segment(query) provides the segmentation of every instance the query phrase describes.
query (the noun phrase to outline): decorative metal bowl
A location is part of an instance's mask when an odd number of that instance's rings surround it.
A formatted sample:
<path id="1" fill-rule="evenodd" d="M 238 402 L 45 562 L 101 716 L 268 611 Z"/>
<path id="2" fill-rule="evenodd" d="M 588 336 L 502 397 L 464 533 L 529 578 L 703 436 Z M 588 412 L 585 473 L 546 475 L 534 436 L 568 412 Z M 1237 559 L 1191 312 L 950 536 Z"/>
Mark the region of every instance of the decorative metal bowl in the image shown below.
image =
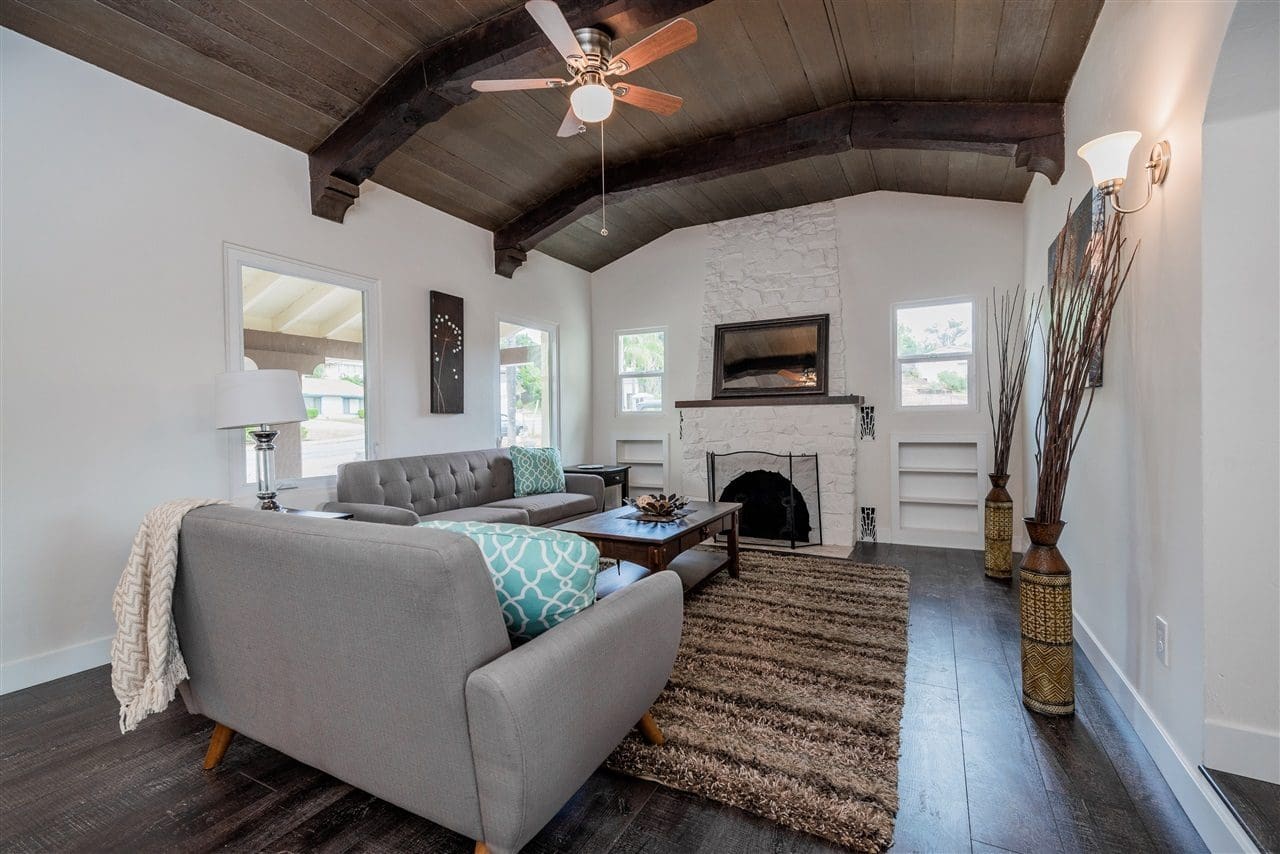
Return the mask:
<path id="1" fill-rule="evenodd" d="M 683 515 L 682 511 L 690 501 L 688 497 L 675 494 L 648 494 L 629 499 L 630 504 L 645 517 L 671 519 Z"/>

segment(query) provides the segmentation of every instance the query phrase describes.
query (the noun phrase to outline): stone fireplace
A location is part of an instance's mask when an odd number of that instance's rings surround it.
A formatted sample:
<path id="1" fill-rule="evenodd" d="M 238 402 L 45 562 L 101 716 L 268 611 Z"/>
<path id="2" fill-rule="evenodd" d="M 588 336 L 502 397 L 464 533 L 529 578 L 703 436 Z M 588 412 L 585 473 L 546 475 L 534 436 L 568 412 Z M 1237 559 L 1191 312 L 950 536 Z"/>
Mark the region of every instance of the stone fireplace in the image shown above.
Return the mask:
<path id="1" fill-rule="evenodd" d="M 834 205 L 824 203 L 710 224 L 710 250 L 707 258 L 696 391 L 699 400 L 678 402 L 683 453 L 679 464 L 686 492 L 708 498 L 708 455 L 752 451 L 776 455 L 814 455 L 817 501 L 804 500 L 811 530 L 821 530 L 823 543 L 850 546 L 856 541 L 856 454 L 859 398 L 847 389 L 846 352 Z M 740 399 L 712 399 L 714 328 L 721 324 L 828 314 L 828 395 Z M 729 483 L 720 480 L 716 490 L 722 491 Z"/>

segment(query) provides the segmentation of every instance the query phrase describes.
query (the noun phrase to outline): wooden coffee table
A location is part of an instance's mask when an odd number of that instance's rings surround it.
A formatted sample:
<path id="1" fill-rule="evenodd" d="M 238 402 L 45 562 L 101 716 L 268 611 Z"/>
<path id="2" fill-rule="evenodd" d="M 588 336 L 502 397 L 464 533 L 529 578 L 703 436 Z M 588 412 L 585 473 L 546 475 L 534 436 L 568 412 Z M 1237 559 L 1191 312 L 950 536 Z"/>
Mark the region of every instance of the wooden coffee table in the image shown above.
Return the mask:
<path id="1" fill-rule="evenodd" d="M 670 522 L 643 521 L 632 517 L 640 515 L 634 507 L 625 506 L 558 525 L 556 529 L 579 535 L 596 545 L 602 556 L 632 563 L 650 572 L 670 569 L 679 575 L 687 591 L 721 569 L 728 568 L 731 577 L 739 577 L 738 544 L 739 514 L 743 505 L 738 503 L 694 501 L 687 506 L 689 514 Z M 694 547 L 720 533 L 727 533 L 727 551 L 692 551 Z"/>

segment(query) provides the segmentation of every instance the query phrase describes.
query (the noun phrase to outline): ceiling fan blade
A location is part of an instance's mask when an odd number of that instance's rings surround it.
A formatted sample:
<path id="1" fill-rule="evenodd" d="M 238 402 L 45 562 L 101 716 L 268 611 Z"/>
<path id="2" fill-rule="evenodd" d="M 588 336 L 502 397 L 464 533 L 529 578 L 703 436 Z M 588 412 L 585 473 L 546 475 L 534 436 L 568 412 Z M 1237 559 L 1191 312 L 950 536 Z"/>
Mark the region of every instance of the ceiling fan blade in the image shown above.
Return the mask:
<path id="1" fill-rule="evenodd" d="M 697 27 L 687 19 L 679 18 L 614 57 L 609 66 L 610 73 L 619 75 L 631 72 L 696 42 L 697 38 Z"/>
<path id="2" fill-rule="evenodd" d="M 614 97 L 621 102 L 663 115 L 672 115 L 682 107 L 683 99 L 677 96 L 651 89 L 627 84 L 617 84 L 613 89 Z"/>
<path id="3" fill-rule="evenodd" d="M 476 80 L 472 82 L 472 88 L 477 91 L 486 92 L 524 90 L 555 88 L 567 85 L 568 81 L 556 78 L 526 78 L 519 79 Z"/>
<path id="4" fill-rule="evenodd" d="M 529 0 L 525 5 L 526 9 L 554 46 L 570 64 L 579 64 L 583 56 L 583 51 L 558 5 L 550 0 Z"/>
<path id="5" fill-rule="evenodd" d="M 562 123 L 557 133 L 558 137 L 571 137 L 576 135 L 585 131 L 585 125 L 574 112 L 572 106 L 570 106 Z"/>

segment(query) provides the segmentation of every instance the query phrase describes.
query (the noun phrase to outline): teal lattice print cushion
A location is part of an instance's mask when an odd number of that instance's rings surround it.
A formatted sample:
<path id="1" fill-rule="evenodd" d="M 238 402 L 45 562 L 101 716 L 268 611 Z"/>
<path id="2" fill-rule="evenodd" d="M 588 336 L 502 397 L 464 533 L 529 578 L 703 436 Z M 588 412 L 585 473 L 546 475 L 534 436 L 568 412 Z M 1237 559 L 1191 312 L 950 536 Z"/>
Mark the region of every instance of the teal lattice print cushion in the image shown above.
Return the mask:
<path id="1" fill-rule="evenodd" d="M 566 487 L 565 479 L 559 450 L 555 448 L 533 448 L 511 447 L 510 452 L 514 473 L 514 491 L 516 497 L 548 493 L 564 492 Z"/>
<path id="2" fill-rule="evenodd" d="M 515 638 L 527 640 L 540 634 L 594 603 L 599 559 L 599 550 L 588 541 L 576 535 L 552 530 L 519 525 L 466 522 L 429 521 L 418 526 L 456 532 L 469 537 L 478 545 L 492 577 L 507 630 Z"/>

